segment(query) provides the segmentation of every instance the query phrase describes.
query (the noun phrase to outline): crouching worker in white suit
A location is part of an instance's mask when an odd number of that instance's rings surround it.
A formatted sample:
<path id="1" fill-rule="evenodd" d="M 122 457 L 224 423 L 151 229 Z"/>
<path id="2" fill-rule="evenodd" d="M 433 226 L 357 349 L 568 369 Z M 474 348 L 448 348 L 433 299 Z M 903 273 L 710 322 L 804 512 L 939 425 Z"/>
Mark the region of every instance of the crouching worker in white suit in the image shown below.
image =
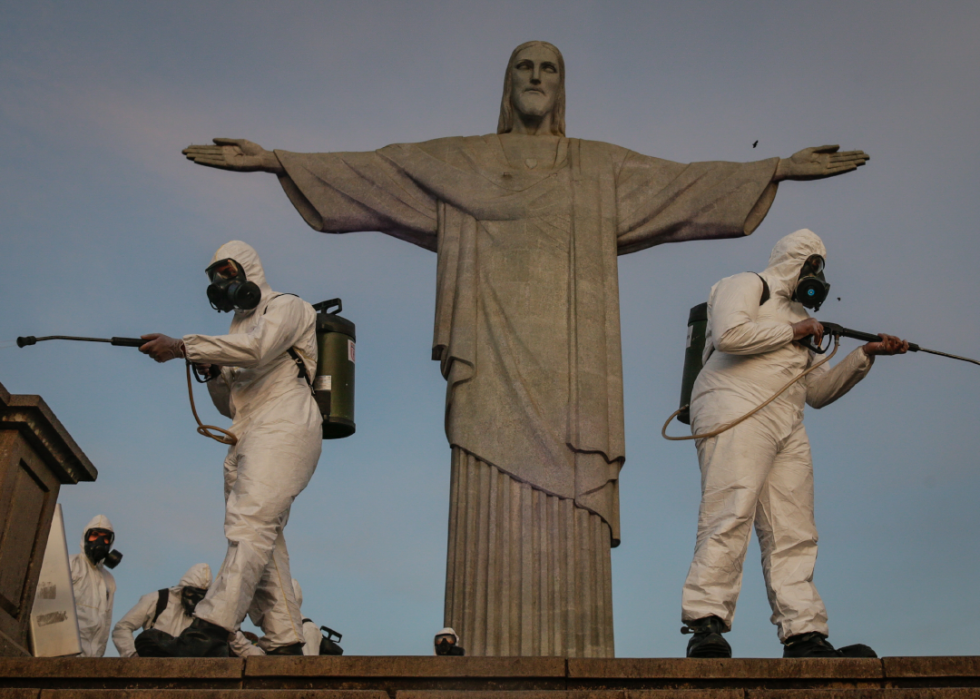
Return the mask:
<path id="1" fill-rule="evenodd" d="M 262 630 L 269 643 L 266 653 L 302 655 L 304 642 L 302 617 L 292 588 L 288 554 L 283 533 L 293 500 L 310 482 L 321 451 L 321 416 L 309 386 L 316 369 L 315 312 L 311 305 L 291 294 L 277 294 L 268 286 L 257 252 L 244 242 L 232 241 L 218 249 L 206 271 L 211 282 L 207 296 L 216 310 L 234 311 L 229 334 L 221 336 L 187 335 L 180 339 L 157 334 L 142 336 L 148 342 L 139 349 L 160 362 L 183 357 L 215 378 L 207 384 L 218 411 L 234 419 L 230 429 L 238 443 L 230 447 L 224 463 L 226 510 L 224 528 L 228 544 L 227 555 L 205 599 L 197 605 L 194 623 L 177 639 L 176 654 L 184 656 L 227 656 L 229 634 L 236 632 L 247 613 Z"/>
<path id="2" fill-rule="evenodd" d="M 721 635 L 731 629 L 742 578 L 742 567 L 754 523 L 759 540 L 766 586 L 784 657 L 838 657 L 842 655 L 875 655 L 869 647 L 860 645 L 837 650 L 828 641 L 827 611 L 812 581 L 818 540 L 814 519 L 812 460 L 803 420 L 804 403 L 819 409 L 848 392 L 869 372 L 876 355 L 906 353 L 908 343 L 888 335 L 856 349 L 832 368 L 823 364 L 749 419 L 716 436 L 696 440 L 701 472 L 702 493 L 695 553 L 682 593 L 682 631 L 694 634 L 687 647 L 687 657 L 731 657 L 731 648 Z M 806 290 L 825 283 L 823 269 L 826 251 L 819 237 L 807 229 L 783 237 L 774 248 L 767 268 L 761 274 L 743 273 L 719 281 L 710 292 L 704 366 L 694 385 L 691 404 L 692 434 L 707 434 L 751 411 L 820 358 L 797 341 L 812 335 L 819 344 L 824 329 L 803 307 L 819 308 L 822 298 L 809 299 Z"/>
<path id="3" fill-rule="evenodd" d="M 168 657 L 168 649 L 160 645 L 178 636 L 192 624 L 195 605 L 203 599 L 212 582 L 212 573 L 208 563 L 200 563 L 191 567 L 180 580 L 177 586 L 163 589 L 142 596 L 134 607 L 117 622 L 112 633 L 112 639 L 120 657 Z M 142 632 L 134 641 L 133 633 L 139 628 Z"/>

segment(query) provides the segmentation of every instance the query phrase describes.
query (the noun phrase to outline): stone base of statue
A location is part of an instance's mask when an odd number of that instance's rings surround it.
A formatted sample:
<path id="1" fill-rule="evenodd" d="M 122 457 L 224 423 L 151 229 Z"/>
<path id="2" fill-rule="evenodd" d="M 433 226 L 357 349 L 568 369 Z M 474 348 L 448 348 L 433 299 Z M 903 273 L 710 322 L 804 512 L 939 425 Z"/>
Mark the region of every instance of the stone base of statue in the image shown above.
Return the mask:
<path id="1" fill-rule="evenodd" d="M 446 657 L 270 657 L 240 659 L 70 658 L 0 659 L 0 699 L 236 699 L 503 699 L 973 699 L 980 695 L 980 656 L 861 659 L 656 659 L 492 658 Z"/>
<path id="2" fill-rule="evenodd" d="M 97 471 L 42 399 L 33 395 L 11 395 L 0 383 L 0 656 L 30 656 L 29 630 L 32 606 L 60 486 L 65 484 L 96 480 Z"/>
<path id="3" fill-rule="evenodd" d="M 497 656 L 614 657 L 609 527 L 601 518 L 578 506 L 570 499 L 555 497 L 517 480 L 458 448 L 453 448 L 444 625 L 454 628 L 469 656 Z"/>

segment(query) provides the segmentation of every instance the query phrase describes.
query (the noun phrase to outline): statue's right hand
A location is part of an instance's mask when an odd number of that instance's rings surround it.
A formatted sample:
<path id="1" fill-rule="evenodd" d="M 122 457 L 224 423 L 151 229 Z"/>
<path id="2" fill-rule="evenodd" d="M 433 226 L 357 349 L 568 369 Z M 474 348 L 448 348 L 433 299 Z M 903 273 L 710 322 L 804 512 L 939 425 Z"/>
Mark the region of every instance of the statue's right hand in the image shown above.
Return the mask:
<path id="1" fill-rule="evenodd" d="M 250 141 L 243 139 L 214 138 L 214 145 L 190 145 L 181 152 L 188 158 L 197 164 L 220 169 L 242 172 L 264 171 L 269 172 L 280 172 L 282 168 L 275 154 Z"/>

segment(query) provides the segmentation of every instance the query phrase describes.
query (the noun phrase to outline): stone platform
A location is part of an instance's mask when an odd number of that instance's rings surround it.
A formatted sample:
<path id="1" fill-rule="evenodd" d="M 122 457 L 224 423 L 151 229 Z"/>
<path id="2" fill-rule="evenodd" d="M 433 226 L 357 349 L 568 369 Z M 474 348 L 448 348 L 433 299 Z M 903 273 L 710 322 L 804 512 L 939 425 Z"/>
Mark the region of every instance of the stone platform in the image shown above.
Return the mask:
<path id="1" fill-rule="evenodd" d="M 351 656 L 347 657 L 264 657 L 244 659 L 44 659 L 0 658 L 0 699 L 304 699 L 980 699 L 980 656 L 864 659 L 742 659 L 720 660 L 658 659 L 471 658 Z"/>

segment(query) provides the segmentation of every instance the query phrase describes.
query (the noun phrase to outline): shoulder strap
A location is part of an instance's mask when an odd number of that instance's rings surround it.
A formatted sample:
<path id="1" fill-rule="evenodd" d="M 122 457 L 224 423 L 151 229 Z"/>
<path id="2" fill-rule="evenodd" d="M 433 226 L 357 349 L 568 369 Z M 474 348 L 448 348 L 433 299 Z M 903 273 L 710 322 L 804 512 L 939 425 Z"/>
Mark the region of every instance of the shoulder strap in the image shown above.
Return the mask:
<path id="1" fill-rule="evenodd" d="M 287 352 L 292 359 L 296 364 L 298 368 L 298 376 L 305 379 L 313 393 L 313 382 L 307 371 L 305 363 L 298 354 L 294 347 L 290 347 Z M 295 296 L 299 299 L 298 295 L 290 293 L 281 293 L 273 297 L 270 302 L 282 296 L 289 295 Z M 268 303 L 263 311 L 263 315 L 268 311 Z"/>
<path id="2" fill-rule="evenodd" d="M 157 620 L 168 605 L 169 601 L 169 594 L 170 590 L 167 588 L 158 590 L 158 598 L 154 615 L 151 622 L 151 626 L 155 624 Z"/>
<path id="3" fill-rule="evenodd" d="M 759 274 L 755 273 L 759 278 L 763 285 L 763 290 L 761 296 L 759 306 L 764 305 L 770 298 L 770 291 L 769 286 L 765 279 Z"/>

